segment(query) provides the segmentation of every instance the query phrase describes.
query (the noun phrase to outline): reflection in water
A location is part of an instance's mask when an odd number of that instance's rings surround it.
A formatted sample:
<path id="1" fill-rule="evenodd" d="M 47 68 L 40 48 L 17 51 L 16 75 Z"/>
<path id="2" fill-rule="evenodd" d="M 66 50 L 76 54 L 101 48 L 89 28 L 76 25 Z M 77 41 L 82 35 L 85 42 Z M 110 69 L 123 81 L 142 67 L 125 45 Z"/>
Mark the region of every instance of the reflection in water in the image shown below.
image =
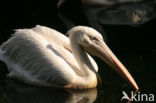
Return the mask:
<path id="1" fill-rule="evenodd" d="M 95 89 L 87 90 L 83 90 L 79 91 L 73 90 L 55 89 L 51 88 L 35 87 L 30 86 L 23 84 L 18 83 L 14 81 L 14 82 L 11 80 L 7 80 L 7 85 L 5 87 L 1 88 L 0 88 L 8 101 L 10 102 L 8 103 L 92 103 L 96 100 L 97 96 L 97 90 Z"/>
<path id="2" fill-rule="evenodd" d="M 121 98 L 123 96 L 122 91 L 124 90 L 129 96 L 129 94 L 132 89 L 126 86 L 125 88 L 121 87 L 111 86 L 107 86 L 103 88 L 105 89 L 98 89 L 80 90 L 69 90 L 52 88 L 36 87 L 27 84 L 19 83 L 18 81 L 7 79 L 4 84 L 0 86 L 0 100 L 2 99 L 4 100 L 1 102 L 1 100 L 0 103 L 121 103 Z M 123 102 L 122 103 L 127 103 L 127 100 L 123 100 Z M 2 97 L 1 95 L 2 92 Z M 9 102 L 6 102 L 7 101 Z"/>

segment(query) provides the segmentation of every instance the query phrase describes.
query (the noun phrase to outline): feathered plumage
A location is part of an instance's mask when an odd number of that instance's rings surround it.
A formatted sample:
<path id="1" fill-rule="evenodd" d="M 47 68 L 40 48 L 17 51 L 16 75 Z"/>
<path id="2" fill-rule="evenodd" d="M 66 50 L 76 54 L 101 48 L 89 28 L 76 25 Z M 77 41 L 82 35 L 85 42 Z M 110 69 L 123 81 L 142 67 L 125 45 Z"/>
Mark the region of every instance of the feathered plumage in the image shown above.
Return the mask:
<path id="1" fill-rule="evenodd" d="M 0 48 L 1 50 L 1 59 L 7 64 L 10 73 L 8 75 L 9 77 L 19 79 L 27 83 L 38 85 L 49 86 L 64 86 L 70 84 L 71 82 L 75 82 L 74 78 L 72 77 L 76 77 L 83 76 L 84 74 L 80 72 L 79 66 L 78 65 L 76 61 L 71 52 L 69 41 L 68 37 L 55 30 L 51 29 L 47 27 L 37 25 L 35 28 L 29 29 L 20 29 L 16 30 L 16 31 L 9 40 L 2 44 Z M 92 60 L 94 63 L 93 59 Z"/>

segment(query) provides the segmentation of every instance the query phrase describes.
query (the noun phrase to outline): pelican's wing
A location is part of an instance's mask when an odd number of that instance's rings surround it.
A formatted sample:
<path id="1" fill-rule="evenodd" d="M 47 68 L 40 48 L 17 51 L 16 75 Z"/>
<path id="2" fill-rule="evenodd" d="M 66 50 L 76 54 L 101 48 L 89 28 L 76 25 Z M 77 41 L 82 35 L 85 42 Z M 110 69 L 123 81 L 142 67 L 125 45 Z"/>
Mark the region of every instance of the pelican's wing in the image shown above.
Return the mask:
<path id="1" fill-rule="evenodd" d="M 57 31 L 44 26 L 37 25 L 36 27 L 31 29 L 32 30 L 40 35 L 47 40 L 50 44 L 54 44 L 55 43 L 57 45 L 62 46 L 71 52 L 70 45 L 69 46 L 69 41 L 68 37 L 67 37 L 61 33 Z"/>
<path id="2" fill-rule="evenodd" d="M 1 50 L 1 60 L 2 60 L 7 64 L 10 73 L 7 75 L 10 77 L 20 79 L 27 83 L 41 85 L 47 86 L 51 86 L 55 85 L 56 86 L 65 85 L 72 80 L 72 77 L 75 76 L 75 71 L 71 68 L 77 68 L 78 66 L 70 51 L 69 41 L 67 37 L 60 33 L 56 31 L 46 27 L 40 26 L 36 26 L 35 28 L 29 29 L 21 29 L 17 30 L 9 40 L 2 44 L 0 48 Z"/>
<path id="3" fill-rule="evenodd" d="M 52 45 L 58 45 L 56 46 L 62 57 L 63 58 L 65 59 L 72 68 L 76 74 L 80 76 L 84 75 L 83 73 L 79 71 L 79 67 L 75 59 L 72 54 L 72 50 L 71 50 L 69 42 L 69 38 L 59 32 L 57 32 L 57 31 L 44 26 L 37 25 L 36 27 L 32 29 L 35 32 L 39 34 L 44 38 L 50 43 L 49 48 L 51 44 Z M 98 67 L 96 63 L 92 57 L 88 54 L 90 60 L 92 64 L 93 65 L 95 70 L 98 71 Z"/>

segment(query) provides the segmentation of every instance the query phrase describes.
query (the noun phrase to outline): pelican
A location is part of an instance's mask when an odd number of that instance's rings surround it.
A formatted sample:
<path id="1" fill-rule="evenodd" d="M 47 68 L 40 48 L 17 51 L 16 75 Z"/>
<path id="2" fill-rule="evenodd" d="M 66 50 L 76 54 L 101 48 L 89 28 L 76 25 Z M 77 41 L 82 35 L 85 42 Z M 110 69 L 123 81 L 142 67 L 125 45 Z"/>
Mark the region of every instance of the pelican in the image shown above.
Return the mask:
<path id="1" fill-rule="evenodd" d="M 37 25 L 36 27 L 29 29 L 18 29 L 12 36 L 12 37 L 5 42 L 0 46 L 0 59 L 6 63 L 9 73 L 6 75 L 11 78 L 17 79 L 29 84 L 42 86 L 49 87 L 63 88 L 80 89 L 86 89 L 93 88 L 97 87 L 99 79 L 98 73 L 98 67 L 96 63 L 93 59 L 89 54 L 99 57 L 109 65 L 123 77 L 136 89 L 138 89 L 137 85 L 133 78 L 127 70 L 112 52 L 105 43 L 102 36 L 99 32 L 92 28 L 84 26 L 77 26 L 70 29 L 67 33 L 69 36 L 69 38 L 57 31 L 44 26 Z"/>

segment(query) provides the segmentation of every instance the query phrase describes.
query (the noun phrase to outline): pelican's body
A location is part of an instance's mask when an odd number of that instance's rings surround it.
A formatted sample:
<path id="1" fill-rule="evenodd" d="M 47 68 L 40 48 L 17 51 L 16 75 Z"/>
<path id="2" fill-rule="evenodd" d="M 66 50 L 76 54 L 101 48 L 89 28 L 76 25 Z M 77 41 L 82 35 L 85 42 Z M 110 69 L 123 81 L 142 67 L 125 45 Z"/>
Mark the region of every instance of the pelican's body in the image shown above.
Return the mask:
<path id="1" fill-rule="evenodd" d="M 87 88 L 93 88 L 97 86 L 99 77 L 97 73 L 98 67 L 96 63 L 87 52 L 86 48 L 94 54 L 94 51 L 88 49 L 87 44 L 92 42 L 87 40 L 88 38 L 85 34 L 95 34 L 90 36 L 95 36 L 101 40 L 102 40 L 102 36 L 94 29 L 88 27 L 80 26 L 73 28 L 68 32 L 69 38 L 62 34 L 54 30 L 47 27 L 37 25 L 35 28 L 29 29 L 20 29 L 16 31 L 10 39 L 1 45 L 0 50 L 0 59 L 6 63 L 9 71 L 8 77 L 9 77 L 21 80 L 26 83 L 43 86 L 55 87 L 74 88 L 84 89 Z M 129 77 L 130 74 L 128 74 L 128 78 L 131 82 L 137 88 L 133 79 L 133 78 Z M 107 60 L 105 61 L 113 67 L 113 64 L 108 63 L 111 62 Z M 119 67 L 121 67 L 123 65 L 119 64 Z M 98 55 L 103 55 L 99 53 Z"/>

